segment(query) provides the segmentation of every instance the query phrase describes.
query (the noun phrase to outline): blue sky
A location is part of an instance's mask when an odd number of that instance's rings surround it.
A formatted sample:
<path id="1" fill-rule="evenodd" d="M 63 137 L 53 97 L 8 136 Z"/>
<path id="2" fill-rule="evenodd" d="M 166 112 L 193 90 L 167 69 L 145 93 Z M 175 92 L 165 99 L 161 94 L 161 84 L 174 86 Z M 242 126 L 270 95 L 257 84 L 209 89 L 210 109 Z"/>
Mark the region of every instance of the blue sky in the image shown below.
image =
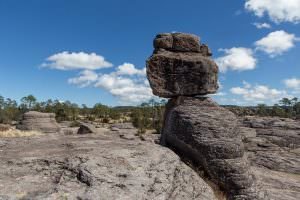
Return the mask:
<path id="1" fill-rule="evenodd" d="M 206 1 L 192 0 L 188 1 L 170 0 L 159 1 L 155 0 L 148 1 L 132 0 L 111 0 L 107 1 L 95 0 L 29 0 L 25 1 L 13 0 L 0 0 L 0 95 L 16 99 L 32 93 L 40 100 L 54 99 L 67 100 L 81 104 L 93 105 L 98 102 L 113 106 L 120 105 L 138 104 L 151 98 L 151 93 L 144 74 L 145 61 L 151 54 L 153 49 L 152 44 L 153 39 L 157 33 L 174 31 L 192 33 L 201 37 L 201 42 L 208 44 L 213 53 L 213 57 L 219 65 L 221 70 L 220 77 L 221 89 L 217 95 L 212 97 L 222 104 L 254 105 L 258 103 L 272 104 L 284 96 L 300 96 L 300 0 L 238 0 L 226 1 L 216 0 Z"/>

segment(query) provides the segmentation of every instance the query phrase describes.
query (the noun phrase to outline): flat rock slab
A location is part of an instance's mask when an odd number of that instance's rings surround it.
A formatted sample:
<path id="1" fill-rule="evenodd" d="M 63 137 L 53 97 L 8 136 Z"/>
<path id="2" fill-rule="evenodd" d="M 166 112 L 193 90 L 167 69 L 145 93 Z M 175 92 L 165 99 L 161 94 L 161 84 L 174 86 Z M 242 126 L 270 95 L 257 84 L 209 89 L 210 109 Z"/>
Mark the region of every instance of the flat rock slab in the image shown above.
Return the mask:
<path id="1" fill-rule="evenodd" d="M 117 136 L 105 136 L 97 134 L 91 135 L 67 135 L 51 134 L 51 135 L 28 138 L 23 138 L 5 139 L 6 145 L 0 147 L 0 199 L 30 199 L 32 200 L 81 199 L 129 200 L 136 199 L 188 200 L 192 199 L 207 200 L 217 200 L 210 186 L 205 182 L 173 152 L 166 148 L 153 143 L 134 140 L 127 140 L 121 139 Z"/>

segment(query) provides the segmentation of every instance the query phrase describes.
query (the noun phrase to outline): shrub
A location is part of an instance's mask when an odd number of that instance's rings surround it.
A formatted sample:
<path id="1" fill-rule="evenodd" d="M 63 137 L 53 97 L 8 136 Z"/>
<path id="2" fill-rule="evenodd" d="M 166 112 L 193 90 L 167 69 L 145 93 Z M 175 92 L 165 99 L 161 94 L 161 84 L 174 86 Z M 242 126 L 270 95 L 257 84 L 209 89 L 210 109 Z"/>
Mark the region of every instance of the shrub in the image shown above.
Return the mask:
<path id="1" fill-rule="evenodd" d="M 72 121 L 70 125 L 70 127 L 79 127 L 80 126 L 80 122 L 76 121 Z"/>

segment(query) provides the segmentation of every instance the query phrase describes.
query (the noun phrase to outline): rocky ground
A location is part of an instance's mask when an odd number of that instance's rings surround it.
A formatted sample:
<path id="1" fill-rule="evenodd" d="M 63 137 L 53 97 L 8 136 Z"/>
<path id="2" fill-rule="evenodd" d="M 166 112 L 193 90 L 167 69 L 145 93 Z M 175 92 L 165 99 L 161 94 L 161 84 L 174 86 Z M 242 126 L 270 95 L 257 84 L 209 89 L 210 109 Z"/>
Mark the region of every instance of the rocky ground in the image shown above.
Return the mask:
<path id="1" fill-rule="evenodd" d="M 114 125 L 112 129 L 104 128 L 98 128 L 98 133 L 81 135 L 74 134 L 78 128 L 71 128 L 63 127 L 61 133 L 49 134 L 31 137 L 11 138 L 0 138 L 0 200 L 13 199 L 123 199 L 192 199 L 207 200 L 224 198 L 220 193 L 212 189 L 211 184 L 206 182 L 191 168 L 187 165 L 172 151 L 155 143 L 159 136 L 151 134 L 141 137 L 135 135 L 136 131 L 130 125 Z M 242 129 L 241 133 L 246 150 L 246 156 L 251 165 L 250 171 L 255 181 L 259 192 L 265 199 L 284 200 L 298 200 L 300 196 L 300 123 L 289 119 L 247 117 L 239 120 Z"/>
<path id="2" fill-rule="evenodd" d="M 251 164 L 251 170 L 256 180 L 260 192 L 266 194 L 264 195 L 270 199 L 281 200 L 296 200 L 300 199 L 300 122 L 289 119 L 271 118 L 247 117 L 240 121 L 242 128 L 243 139 L 248 157 Z"/>
<path id="3" fill-rule="evenodd" d="M 137 199 L 205 199 L 209 200 L 216 199 L 212 189 L 201 177 L 189 167 L 174 153 L 170 150 L 154 143 L 157 135 L 146 136 L 141 139 L 133 134 L 137 131 L 116 126 L 113 132 L 108 129 L 98 129 L 99 133 L 82 135 L 72 134 L 66 135 L 62 133 L 58 134 L 49 134 L 41 136 L 17 138 L 0 138 L 0 199 L 92 199 L 126 199 L 130 200 Z"/>

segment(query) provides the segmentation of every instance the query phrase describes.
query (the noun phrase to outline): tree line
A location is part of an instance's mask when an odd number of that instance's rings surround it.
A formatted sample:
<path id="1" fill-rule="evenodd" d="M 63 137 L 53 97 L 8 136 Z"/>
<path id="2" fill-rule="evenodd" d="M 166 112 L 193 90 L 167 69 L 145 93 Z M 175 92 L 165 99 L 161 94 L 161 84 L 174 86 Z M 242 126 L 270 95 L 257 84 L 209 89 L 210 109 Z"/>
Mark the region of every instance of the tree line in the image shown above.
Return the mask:
<path id="1" fill-rule="evenodd" d="M 256 106 L 243 107 L 235 106 L 224 106 L 226 107 L 236 114 L 242 116 L 248 115 L 263 116 L 276 117 L 287 118 L 300 119 L 300 103 L 299 98 L 295 97 L 293 98 L 283 98 L 277 103 L 272 106 L 269 106 L 265 104 L 259 104 Z"/>
<path id="2" fill-rule="evenodd" d="M 95 104 L 94 106 L 90 108 L 83 103 L 80 107 L 78 104 L 67 101 L 63 101 L 48 99 L 50 100 L 40 102 L 32 95 L 25 96 L 21 99 L 19 105 L 16 101 L 9 98 L 5 98 L 0 95 L 0 123 L 10 123 L 13 121 L 19 121 L 23 113 L 30 111 L 34 111 L 50 113 L 56 113 L 56 121 L 75 121 L 82 117 L 85 119 L 93 121 L 98 117 L 104 121 L 108 121 L 108 119 L 119 119 L 121 114 L 119 111 L 107 106 L 100 103 Z"/>
<path id="3" fill-rule="evenodd" d="M 139 133 L 143 133 L 148 129 L 154 129 L 159 133 L 162 127 L 166 101 L 164 99 L 159 101 L 152 99 L 149 101 L 138 106 L 118 107 L 110 107 L 97 102 L 92 108 L 84 104 L 80 105 L 67 101 L 61 102 L 63 101 L 49 99 L 49 100 L 40 102 L 32 95 L 25 96 L 21 99 L 19 105 L 16 101 L 9 98 L 5 98 L 0 95 L 0 123 L 10 123 L 13 121 L 19 121 L 23 113 L 30 111 L 34 111 L 50 113 L 55 113 L 57 122 L 66 121 L 74 121 L 81 120 L 96 121 L 104 123 L 108 123 L 112 120 L 119 120 L 121 119 L 126 122 L 132 122 L 134 126 L 138 128 Z M 248 115 L 267 116 L 300 119 L 300 102 L 298 98 L 284 98 L 272 106 L 268 106 L 264 104 L 259 104 L 256 106 L 249 107 L 229 106 L 224 106 L 240 116 Z"/>

